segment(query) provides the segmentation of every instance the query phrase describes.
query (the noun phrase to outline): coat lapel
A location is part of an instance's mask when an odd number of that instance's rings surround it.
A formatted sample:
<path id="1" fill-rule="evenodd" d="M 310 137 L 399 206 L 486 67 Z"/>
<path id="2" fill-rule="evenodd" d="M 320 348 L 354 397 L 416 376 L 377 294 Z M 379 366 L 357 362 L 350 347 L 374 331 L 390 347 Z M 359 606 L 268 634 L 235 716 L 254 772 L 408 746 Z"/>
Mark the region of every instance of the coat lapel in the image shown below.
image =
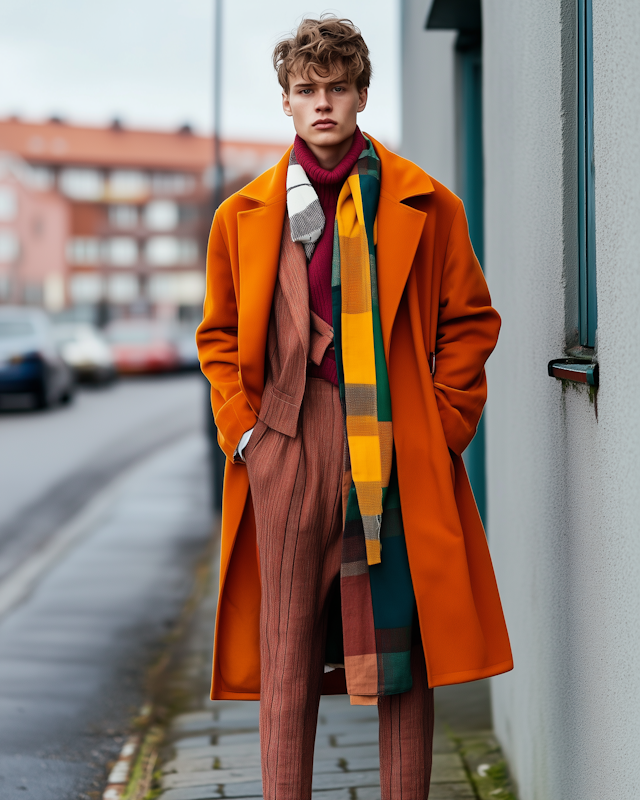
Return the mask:
<path id="1" fill-rule="evenodd" d="M 367 133 L 381 162 L 381 182 L 377 221 L 377 238 L 376 255 L 380 313 L 385 355 L 388 362 L 392 329 L 399 305 L 423 231 L 427 214 L 402 203 L 408 198 L 431 194 L 434 190 L 433 183 L 427 174 L 416 165 L 388 150 Z"/>
<path id="2" fill-rule="evenodd" d="M 268 326 L 278 268 L 280 246 L 286 206 L 286 195 L 281 200 L 268 205 L 242 212 L 238 216 L 239 268 L 239 355 L 241 382 L 251 401 L 253 407 L 258 411 L 264 385 L 264 369 Z"/>
<path id="3" fill-rule="evenodd" d="M 286 175 L 291 148 L 288 148 L 277 165 L 260 176 L 245 187 L 239 194 L 258 205 L 254 208 L 238 213 L 239 300 L 238 304 L 239 354 L 240 377 L 241 383 L 255 411 L 259 411 L 265 378 L 265 359 L 268 327 L 278 269 L 280 247 L 286 207 Z"/>
<path id="4" fill-rule="evenodd" d="M 427 214 L 381 195 L 378 207 L 377 227 L 378 233 L 376 257 L 380 315 L 385 354 L 388 364 L 392 328 L 398 308 L 422 233 Z"/>

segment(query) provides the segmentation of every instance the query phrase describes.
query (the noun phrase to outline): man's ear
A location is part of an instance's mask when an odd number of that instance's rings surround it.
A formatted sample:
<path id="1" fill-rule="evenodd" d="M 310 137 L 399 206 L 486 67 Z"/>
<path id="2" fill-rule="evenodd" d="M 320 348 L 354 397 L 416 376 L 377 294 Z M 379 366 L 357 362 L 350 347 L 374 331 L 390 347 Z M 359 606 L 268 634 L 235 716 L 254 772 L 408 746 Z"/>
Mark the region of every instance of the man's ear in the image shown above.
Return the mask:
<path id="1" fill-rule="evenodd" d="M 368 97 L 368 87 L 365 87 L 359 90 L 359 101 L 357 111 L 362 112 L 365 108 L 367 103 Z"/>
<path id="2" fill-rule="evenodd" d="M 288 116 L 293 116 L 291 108 L 289 99 L 289 95 L 283 91 L 282 96 L 282 102 L 284 113 Z"/>

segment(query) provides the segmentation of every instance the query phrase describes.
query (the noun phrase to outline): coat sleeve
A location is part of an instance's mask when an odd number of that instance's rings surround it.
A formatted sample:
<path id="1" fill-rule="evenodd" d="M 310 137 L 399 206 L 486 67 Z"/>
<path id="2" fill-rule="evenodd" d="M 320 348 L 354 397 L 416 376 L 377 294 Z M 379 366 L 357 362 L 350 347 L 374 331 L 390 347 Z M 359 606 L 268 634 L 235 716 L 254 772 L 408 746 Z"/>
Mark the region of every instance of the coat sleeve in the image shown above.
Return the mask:
<path id="1" fill-rule="evenodd" d="M 203 320 L 197 330 L 196 337 L 201 368 L 211 385 L 211 404 L 218 432 L 218 442 L 228 458 L 233 460 L 236 448 L 243 434 L 254 426 L 257 418 L 241 388 L 238 353 L 238 313 L 236 293 L 229 254 L 221 226 L 221 214 L 216 212 L 210 234 L 207 255 L 207 273 Z"/>
<path id="2" fill-rule="evenodd" d="M 484 365 L 496 344 L 500 327 L 500 316 L 492 307 L 489 292 L 482 270 L 471 245 L 466 216 L 461 201 L 453 218 L 447 246 L 440 289 L 438 319 L 436 338 L 436 360 L 434 384 L 437 403 L 448 447 L 459 456 L 469 444 L 474 436 L 487 397 L 487 389 Z"/>

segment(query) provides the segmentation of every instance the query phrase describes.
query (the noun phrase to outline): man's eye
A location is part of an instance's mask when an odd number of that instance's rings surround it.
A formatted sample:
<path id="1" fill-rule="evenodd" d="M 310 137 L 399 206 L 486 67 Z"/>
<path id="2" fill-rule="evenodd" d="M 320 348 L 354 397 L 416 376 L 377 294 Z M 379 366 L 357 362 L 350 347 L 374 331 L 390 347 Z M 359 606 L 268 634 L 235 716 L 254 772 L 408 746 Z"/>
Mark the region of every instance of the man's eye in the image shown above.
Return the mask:
<path id="1" fill-rule="evenodd" d="M 302 92 L 300 93 L 304 94 L 311 93 L 311 90 L 309 89 L 304 89 L 300 91 Z"/>
<path id="2" fill-rule="evenodd" d="M 342 92 L 343 91 L 343 87 L 334 87 L 334 91 L 338 92 Z"/>

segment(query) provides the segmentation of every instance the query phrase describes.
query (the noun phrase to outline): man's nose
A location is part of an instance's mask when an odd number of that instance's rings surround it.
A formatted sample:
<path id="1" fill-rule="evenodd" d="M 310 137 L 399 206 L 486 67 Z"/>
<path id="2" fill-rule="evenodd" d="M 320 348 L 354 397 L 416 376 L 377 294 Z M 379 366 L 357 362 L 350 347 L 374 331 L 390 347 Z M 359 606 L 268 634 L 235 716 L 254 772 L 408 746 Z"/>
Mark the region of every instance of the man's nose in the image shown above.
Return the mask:
<path id="1" fill-rule="evenodd" d="M 323 111 L 330 110 L 332 106 L 331 105 L 329 94 L 325 91 L 318 92 L 318 97 L 316 105 L 316 110 Z"/>

